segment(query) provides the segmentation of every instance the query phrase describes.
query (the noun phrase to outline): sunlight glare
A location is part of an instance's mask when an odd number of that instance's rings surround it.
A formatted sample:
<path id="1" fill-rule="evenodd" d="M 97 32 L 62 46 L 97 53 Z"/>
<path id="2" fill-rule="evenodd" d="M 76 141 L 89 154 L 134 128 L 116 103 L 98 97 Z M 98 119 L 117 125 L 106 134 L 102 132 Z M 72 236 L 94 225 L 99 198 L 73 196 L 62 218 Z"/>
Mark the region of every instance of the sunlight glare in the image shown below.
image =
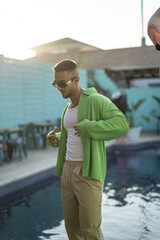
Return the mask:
<path id="1" fill-rule="evenodd" d="M 1 36 L 0 41 L 0 54 L 17 59 L 23 59 L 34 56 L 35 54 L 30 48 L 64 38 L 71 38 L 81 42 L 83 42 L 105 50 L 110 49 L 141 46 L 141 0 L 122 0 L 118 1 L 114 0 L 100 0 L 78 0 L 75 5 L 75 0 L 62 1 L 48 0 L 3 0 L 0 4 L 1 8 L 0 21 Z M 159 0 L 149 1 L 151 0 L 144 0 L 144 25 L 146 41 L 146 44 L 152 44 L 147 34 L 147 22 L 156 9 L 159 7 Z"/>
<path id="2" fill-rule="evenodd" d="M 3 52 L 3 54 L 5 57 L 17 59 L 22 60 L 29 58 L 31 58 L 35 56 L 36 55 L 35 51 L 34 51 L 30 49 L 18 48 L 14 49 L 16 48 L 12 48 L 10 49 L 9 49 Z"/>

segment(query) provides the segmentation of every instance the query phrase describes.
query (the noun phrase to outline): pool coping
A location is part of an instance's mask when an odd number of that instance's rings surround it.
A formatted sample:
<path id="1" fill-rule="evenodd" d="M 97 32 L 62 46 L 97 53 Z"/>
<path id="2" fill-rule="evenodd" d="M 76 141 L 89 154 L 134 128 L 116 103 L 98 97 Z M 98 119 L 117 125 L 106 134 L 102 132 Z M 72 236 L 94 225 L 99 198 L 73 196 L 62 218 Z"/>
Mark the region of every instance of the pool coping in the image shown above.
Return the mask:
<path id="1" fill-rule="evenodd" d="M 18 199 L 18 201 L 24 200 L 24 198 L 35 192 L 52 184 L 55 182 L 59 181 L 60 178 L 55 176 L 55 167 L 51 167 L 53 168 L 48 169 L 32 175 L 16 181 L 12 182 L 0 187 L 0 210 L 7 207 L 10 207 L 10 205 L 15 205 Z"/>
<path id="2" fill-rule="evenodd" d="M 114 151 L 117 152 L 132 152 L 152 149 L 157 149 L 159 148 L 160 150 L 160 141 L 148 141 L 146 142 L 141 142 L 133 144 L 116 144 L 116 143 L 111 145 L 107 147 L 106 146 L 106 151 L 107 153 L 114 152 Z"/>

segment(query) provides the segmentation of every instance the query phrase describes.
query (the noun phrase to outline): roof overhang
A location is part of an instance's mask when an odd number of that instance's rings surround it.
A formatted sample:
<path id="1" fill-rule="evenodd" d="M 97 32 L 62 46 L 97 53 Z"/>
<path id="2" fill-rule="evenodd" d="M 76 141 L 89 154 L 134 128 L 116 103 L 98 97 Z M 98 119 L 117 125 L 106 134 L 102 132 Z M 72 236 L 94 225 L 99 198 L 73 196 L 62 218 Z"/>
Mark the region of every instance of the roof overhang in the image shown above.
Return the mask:
<path id="1" fill-rule="evenodd" d="M 112 78 L 113 80 L 126 79 L 128 80 L 142 78 L 155 78 L 159 77 L 160 67 L 160 66 L 154 66 L 150 67 L 146 66 L 141 67 L 139 66 L 133 66 L 131 67 L 114 67 L 106 69 L 105 70 L 108 76 Z"/>

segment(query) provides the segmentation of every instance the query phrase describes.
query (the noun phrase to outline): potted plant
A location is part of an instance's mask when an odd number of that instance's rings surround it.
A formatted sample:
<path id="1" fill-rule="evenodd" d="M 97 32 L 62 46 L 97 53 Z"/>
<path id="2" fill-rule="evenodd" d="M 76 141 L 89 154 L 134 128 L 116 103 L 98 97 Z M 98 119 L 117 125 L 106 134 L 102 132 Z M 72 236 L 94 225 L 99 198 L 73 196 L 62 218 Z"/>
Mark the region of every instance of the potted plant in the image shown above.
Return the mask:
<path id="1" fill-rule="evenodd" d="M 135 126 L 135 121 L 136 113 L 139 108 L 146 100 L 145 98 L 138 100 L 136 103 L 132 102 L 130 107 L 129 105 L 127 108 L 129 124 L 130 129 L 129 130 L 129 131 L 126 135 L 128 140 L 131 142 L 135 142 L 139 139 L 142 128 L 141 126 Z M 147 121 L 148 122 L 150 122 L 150 119 L 147 117 L 143 115 L 141 115 L 141 118 Z"/>

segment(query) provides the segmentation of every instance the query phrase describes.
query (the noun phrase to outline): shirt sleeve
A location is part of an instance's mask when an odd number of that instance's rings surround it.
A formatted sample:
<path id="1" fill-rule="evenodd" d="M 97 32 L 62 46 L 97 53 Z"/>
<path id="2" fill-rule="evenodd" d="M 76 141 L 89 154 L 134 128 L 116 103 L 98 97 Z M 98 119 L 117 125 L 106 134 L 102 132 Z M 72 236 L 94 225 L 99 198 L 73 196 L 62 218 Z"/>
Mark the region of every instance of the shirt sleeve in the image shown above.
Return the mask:
<path id="1" fill-rule="evenodd" d="M 99 105 L 99 106 L 101 113 L 101 119 L 97 120 L 94 120 L 86 119 L 81 122 L 77 124 L 77 128 L 80 135 L 81 136 L 85 136 L 98 140 L 110 140 L 119 138 L 129 131 L 129 127 L 128 122 L 124 115 L 111 101 L 106 98 L 107 99 L 106 101 L 104 97 L 103 102 L 103 103 Z"/>

